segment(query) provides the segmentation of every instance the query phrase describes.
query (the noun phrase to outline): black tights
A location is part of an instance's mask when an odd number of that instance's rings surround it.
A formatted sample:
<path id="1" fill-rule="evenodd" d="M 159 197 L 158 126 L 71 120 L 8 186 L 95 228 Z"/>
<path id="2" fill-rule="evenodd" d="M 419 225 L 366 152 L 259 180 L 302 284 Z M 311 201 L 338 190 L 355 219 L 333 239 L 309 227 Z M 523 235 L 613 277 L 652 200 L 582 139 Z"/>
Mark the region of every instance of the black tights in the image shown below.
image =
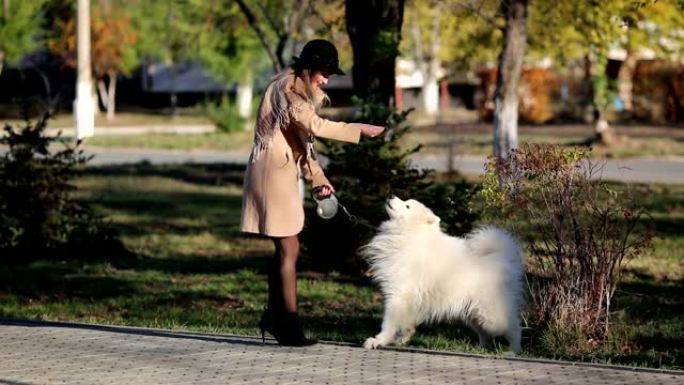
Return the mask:
<path id="1" fill-rule="evenodd" d="M 268 306 L 269 310 L 278 312 L 283 311 L 293 313 L 297 313 L 296 265 L 300 247 L 298 235 L 281 238 L 271 238 L 275 247 L 275 252 L 271 270 L 269 274 L 268 283 Z"/>

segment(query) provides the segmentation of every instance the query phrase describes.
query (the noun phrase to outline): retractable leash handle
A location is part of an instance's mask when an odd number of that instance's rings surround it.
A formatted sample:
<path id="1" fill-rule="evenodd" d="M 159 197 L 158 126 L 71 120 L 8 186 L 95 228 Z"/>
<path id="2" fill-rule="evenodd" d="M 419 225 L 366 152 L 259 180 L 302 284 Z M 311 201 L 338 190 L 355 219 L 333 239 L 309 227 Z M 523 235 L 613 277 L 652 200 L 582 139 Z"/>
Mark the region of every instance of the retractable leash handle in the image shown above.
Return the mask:
<path id="1" fill-rule="evenodd" d="M 337 213 L 340 206 L 344 212 L 352 223 L 356 225 L 362 225 L 371 229 L 376 230 L 376 228 L 365 221 L 361 220 L 357 217 L 349 212 L 345 206 L 340 203 L 334 194 L 323 196 L 320 193 L 323 186 L 318 186 L 312 190 L 312 197 L 318 205 L 316 209 L 317 215 L 323 219 L 332 219 Z"/>
<path id="2" fill-rule="evenodd" d="M 317 215 L 323 219 L 330 219 L 334 217 L 337 213 L 339 204 L 337 199 L 334 194 L 330 193 L 329 195 L 325 196 L 321 195 L 322 187 L 324 186 L 318 186 L 312 190 L 312 197 L 317 205 L 316 211 Z"/>

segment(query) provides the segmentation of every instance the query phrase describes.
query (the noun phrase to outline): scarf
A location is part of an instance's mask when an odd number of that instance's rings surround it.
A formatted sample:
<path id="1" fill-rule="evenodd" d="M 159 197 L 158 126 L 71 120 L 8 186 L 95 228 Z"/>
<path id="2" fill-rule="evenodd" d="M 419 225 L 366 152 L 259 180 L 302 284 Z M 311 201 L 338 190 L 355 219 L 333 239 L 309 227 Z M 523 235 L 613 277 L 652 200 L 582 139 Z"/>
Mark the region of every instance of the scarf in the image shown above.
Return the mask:
<path id="1" fill-rule="evenodd" d="M 299 88 L 292 69 L 288 69 L 274 78 L 267 88 L 259 105 L 255 127 L 254 146 L 250 157 L 252 163 L 256 162 L 264 151 L 270 149 L 275 133 L 279 130 L 286 130 L 290 123 L 290 116 L 303 108 L 315 108 L 312 102 L 303 97 L 306 94 L 295 88 Z M 305 148 L 307 159 L 315 159 L 314 144 L 315 136 L 299 129 L 299 137 Z"/>

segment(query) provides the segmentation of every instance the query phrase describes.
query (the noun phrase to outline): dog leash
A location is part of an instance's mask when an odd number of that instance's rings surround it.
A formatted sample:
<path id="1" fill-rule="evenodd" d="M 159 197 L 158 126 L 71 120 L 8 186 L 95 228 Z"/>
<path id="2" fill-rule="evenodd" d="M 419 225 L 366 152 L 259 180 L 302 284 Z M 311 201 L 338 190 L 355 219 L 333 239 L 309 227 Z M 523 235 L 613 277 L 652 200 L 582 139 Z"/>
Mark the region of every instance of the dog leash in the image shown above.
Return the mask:
<path id="1" fill-rule="evenodd" d="M 363 221 L 354 215 L 349 212 L 347 208 L 338 201 L 338 205 L 342 208 L 343 212 L 347 215 L 349 219 L 352 224 L 358 224 L 366 227 L 370 229 L 375 230 L 378 228 L 367 223 L 369 222 L 364 220 Z"/>
<path id="2" fill-rule="evenodd" d="M 329 219 L 333 217 L 337 211 L 337 207 L 341 207 L 343 211 L 347 216 L 351 223 L 355 225 L 358 224 L 366 227 L 372 230 L 376 230 L 377 228 L 366 221 L 358 218 L 358 217 L 350 213 L 348 209 L 340 202 L 338 198 L 332 194 L 324 197 L 318 195 L 323 186 L 319 186 L 312 189 L 311 196 L 319 205 L 317 212 L 319 216 L 325 219 Z M 325 217 L 329 214 L 324 214 L 326 209 L 321 209 L 320 203 L 325 201 L 325 199 L 332 199 L 335 208 L 333 213 L 329 217 Z"/>

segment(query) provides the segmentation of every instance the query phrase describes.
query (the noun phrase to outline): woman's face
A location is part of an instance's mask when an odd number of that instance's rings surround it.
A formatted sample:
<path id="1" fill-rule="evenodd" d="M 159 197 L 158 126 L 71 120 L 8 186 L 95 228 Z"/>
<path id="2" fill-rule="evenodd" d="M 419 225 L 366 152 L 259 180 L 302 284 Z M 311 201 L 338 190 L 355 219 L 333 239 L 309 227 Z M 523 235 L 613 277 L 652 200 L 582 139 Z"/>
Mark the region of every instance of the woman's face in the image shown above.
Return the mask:
<path id="1" fill-rule="evenodd" d="M 322 86 L 326 85 L 328 81 L 328 79 L 330 75 L 327 71 L 321 71 L 315 70 L 317 71 L 313 71 L 310 78 L 312 86 L 320 88 Z"/>

